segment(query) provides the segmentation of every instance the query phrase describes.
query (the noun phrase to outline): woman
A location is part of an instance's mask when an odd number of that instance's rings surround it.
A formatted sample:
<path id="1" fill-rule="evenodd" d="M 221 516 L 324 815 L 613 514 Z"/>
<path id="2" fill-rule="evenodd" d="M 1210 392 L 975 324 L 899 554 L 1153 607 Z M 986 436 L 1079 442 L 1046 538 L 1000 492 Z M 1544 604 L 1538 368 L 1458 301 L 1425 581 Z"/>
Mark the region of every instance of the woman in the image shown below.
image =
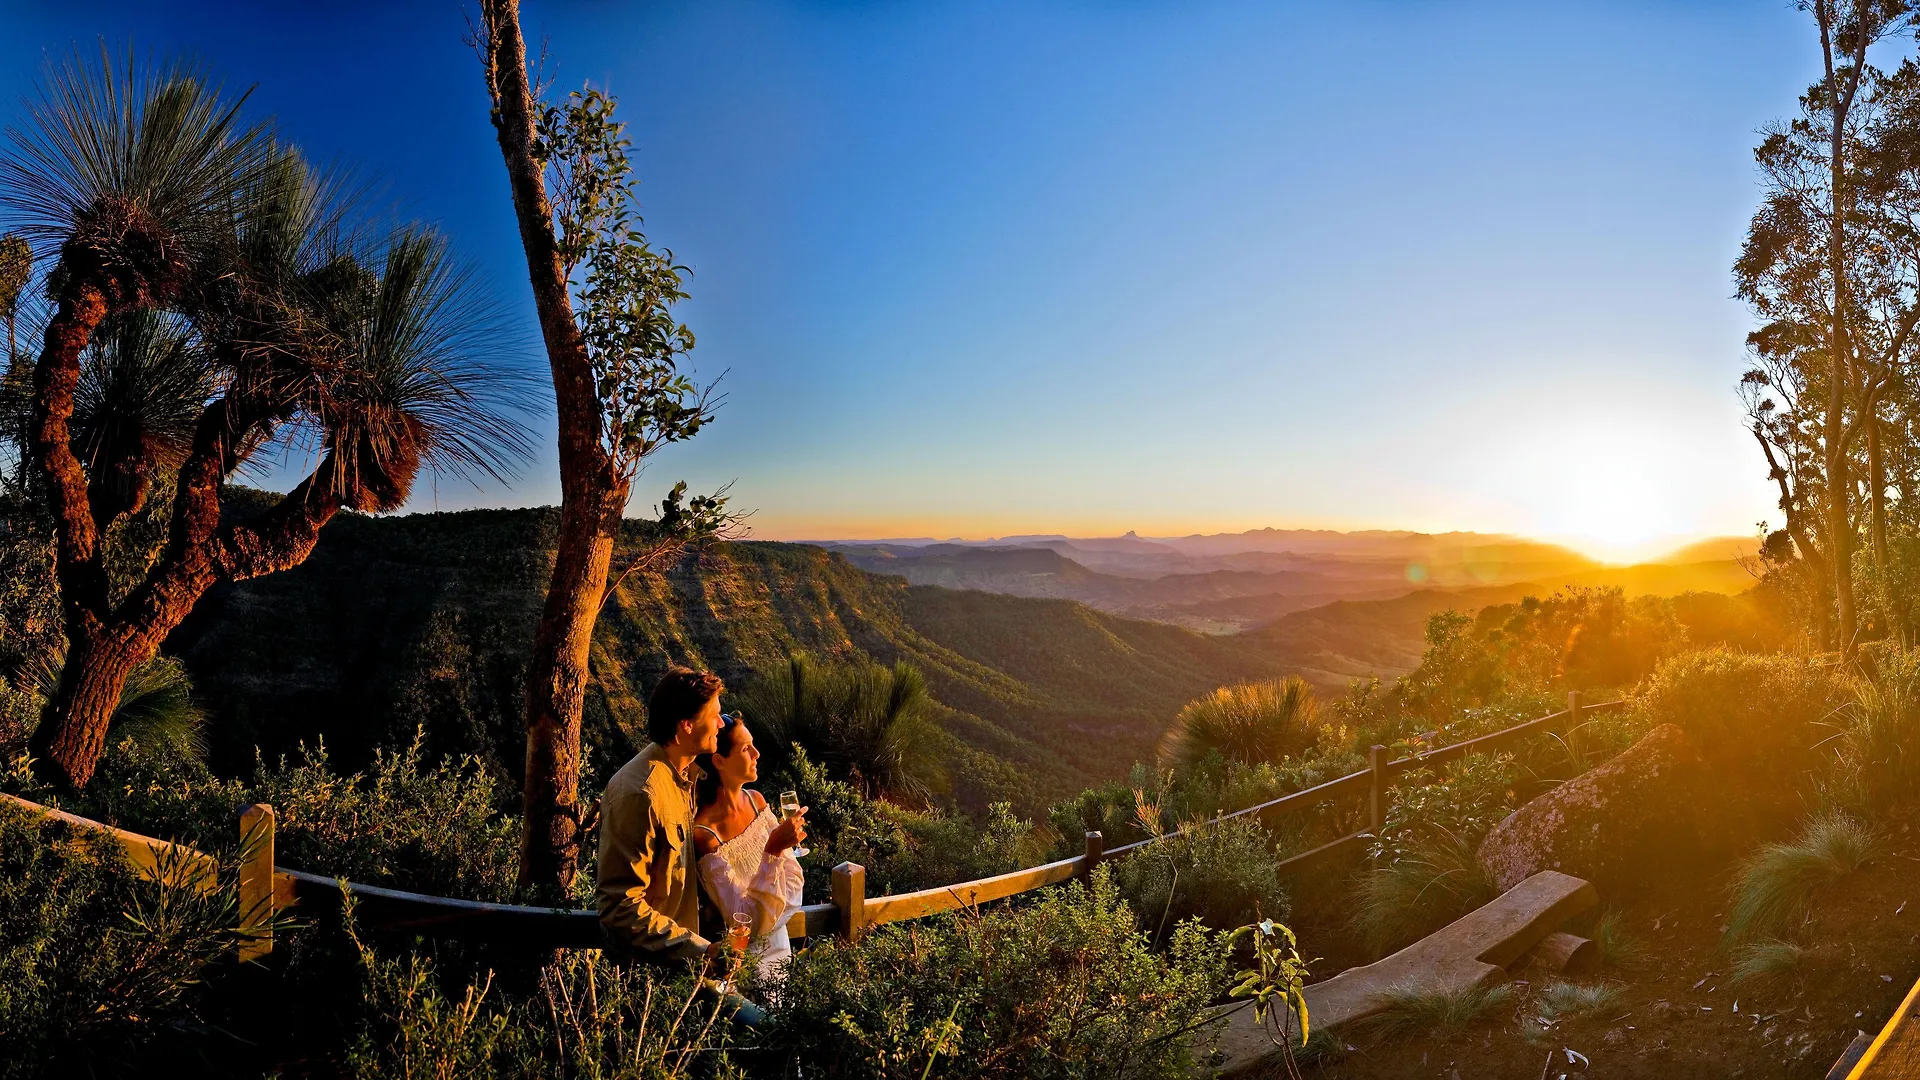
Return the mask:
<path id="1" fill-rule="evenodd" d="M 746 725 L 738 715 L 721 715 L 716 751 L 697 758 L 702 774 L 697 780 L 694 839 L 703 891 L 718 910 L 723 927 L 732 927 L 736 913 L 749 917 L 753 952 L 762 975 L 773 975 L 792 952 L 785 920 L 802 900 L 803 871 L 790 850 L 805 838 L 804 808 L 791 819 L 780 821 L 760 794 L 745 787 L 758 778 L 757 765 L 760 754 Z"/>

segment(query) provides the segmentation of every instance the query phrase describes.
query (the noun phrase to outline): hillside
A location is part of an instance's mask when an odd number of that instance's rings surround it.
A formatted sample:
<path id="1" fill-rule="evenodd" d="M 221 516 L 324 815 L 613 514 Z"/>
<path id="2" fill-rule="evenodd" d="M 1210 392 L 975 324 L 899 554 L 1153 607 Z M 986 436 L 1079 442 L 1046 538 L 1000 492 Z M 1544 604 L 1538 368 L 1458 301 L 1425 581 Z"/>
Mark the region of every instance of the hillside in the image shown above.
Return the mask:
<path id="1" fill-rule="evenodd" d="M 670 660 L 707 665 L 735 683 L 797 648 L 823 655 L 908 659 L 921 666 L 942 703 L 964 801 L 1011 797 L 1030 811 L 1093 781 L 1117 775 L 1146 754 L 1175 711 L 1194 695 L 1233 679 L 1279 673 L 1281 664 L 1238 639 L 1205 637 L 1173 626 L 1117 618 L 1074 603 L 921 587 L 865 572 L 819 548 L 770 543 L 716 544 L 655 579 L 630 578 L 610 601 L 598 627 L 586 721 L 589 771 L 601 774 L 629 754 L 645 688 Z M 295 570 L 217 589 L 170 639 L 167 649 L 184 657 L 211 712 L 215 767 L 231 772 L 249 766 L 255 745 L 271 757 L 322 737 L 337 763 L 356 768 L 378 747 L 401 743 L 422 723 L 434 751 L 474 751 L 508 775 L 519 770 L 523 667 L 550 559 L 552 512 L 490 510 L 383 518 L 343 516 L 326 530 L 311 559 Z"/>

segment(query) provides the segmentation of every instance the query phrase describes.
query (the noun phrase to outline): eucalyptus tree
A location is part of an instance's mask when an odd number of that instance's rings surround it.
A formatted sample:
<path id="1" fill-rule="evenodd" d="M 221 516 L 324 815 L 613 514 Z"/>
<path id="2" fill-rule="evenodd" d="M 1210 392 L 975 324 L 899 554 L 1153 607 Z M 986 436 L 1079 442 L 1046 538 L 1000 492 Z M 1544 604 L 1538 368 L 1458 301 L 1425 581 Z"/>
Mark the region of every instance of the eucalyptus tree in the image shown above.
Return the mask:
<path id="1" fill-rule="evenodd" d="M 610 592 L 607 582 L 635 476 L 646 458 L 663 445 L 691 438 L 709 421 L 715 402 L 680 369 L 680 360 L 694 346 L 693 334 L 671 314 L 683 292 L 684 270 L 642 234 L 624 125 L 614 119 L 614 100 L 599 91 L 574 92 L 561 104 L 542 103 L 529 71 L 517 0 L 483 0 L 473 43 L 479 54 L 552 376 L 557 416 L 561 511 L 554 564 L 528 667 L 521 883 L 565 891 L 576 869 L 583 815 L 579 797 L 581 726 L 594 624 Z M 664 503 L 652 543 L 629 556 L 627 572 L 658 568 L 692 539 L 724 532 L 732 521 L 719 494 L 681 501 L 685 485 L 677 485 Z"/>
<path id="2" fill-rule="evenodd" d="M 1822 78 L 1801 96 L 1799 115 L 1768 131 L 1756 154 L 1767 189 L 1735 268 L 1737 290 L 1764 323 L 1747 342 L 1757 364 L 1742 380 L 1753 426 L 1779 491 L 1786 531 L 1819 584 L 1815 607 L 1821 639 L 1850 654 L 1858 627 L 1853 583 L 1855 446 L 1867 430 L 1877 456 L 1879 408 L 1910 362 L 1920 305 L 1915 302 L 1916 252 L 1911 236 L 1894 227 L 1912 175 L 1906 100 L 1912 93 L 1911 78 L 1884 78 L 1865 62 L 1871 44 L 1912 27 L 1910 10 L 1905 2 L 1807 0 L 1801 6 L 1813 15 L 1823 59 Z M 1884 513 L 1884 503 L 1868 499 L 1874 514 Z"/>
<path id="3" fill-rule="evenodd" d="M 248 126 L 201 69 L 178 63 L 116 65 L 104 57 L 95 65 L 75 59 L 52 65 L 0 158 L 0 206 L 45 261 L 44 290 L 50 308 L 32 379 L 30 450 L 54 524 L 56 576 L 67 643 L 65 664 L 30 744 L 41 769 L 56 781 L 78 788 L 90 779 L 129 673 L 149 658 L 210 586 L 287 569 L 306 559 L 325 524 L 342 510 L 389 511 L 400 507 L 422 471 L 505 477 L 527 448 L 518 417 L 523 404 L 514 370 L 489 358 L 489 310 L 439 238 L 420 228 L 356 229 L 341 191 L 259 126 Z M 284 463 L 318 459 L 293 488 L 259 514 L 242 518 L 223 497 L 236 471 L 277 454 Z M 151 505 L 165 510 L 165 539 L 145 566 L 118 582 L 108 563 L 107 534 Z"/>

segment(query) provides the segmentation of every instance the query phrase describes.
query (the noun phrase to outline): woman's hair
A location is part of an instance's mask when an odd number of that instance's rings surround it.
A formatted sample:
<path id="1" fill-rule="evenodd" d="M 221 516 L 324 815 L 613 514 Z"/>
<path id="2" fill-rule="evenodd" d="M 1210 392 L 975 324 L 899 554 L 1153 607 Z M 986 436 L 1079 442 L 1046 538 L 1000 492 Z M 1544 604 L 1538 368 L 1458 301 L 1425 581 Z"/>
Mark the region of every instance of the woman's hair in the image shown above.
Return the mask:
<path id="1" fill-rule="evenodd" d="M 714 804 L 718 797 L 721 783 L 717 765 L 713 760 L 714 754 L 702 754 L 696 756 L 696 763 L 700 771 L 695 781 L 695 810 Z M 736 752 L 740 722 L 736 715 L 722 713 L 717 734 L 717 754 L 729 757 Z"/>

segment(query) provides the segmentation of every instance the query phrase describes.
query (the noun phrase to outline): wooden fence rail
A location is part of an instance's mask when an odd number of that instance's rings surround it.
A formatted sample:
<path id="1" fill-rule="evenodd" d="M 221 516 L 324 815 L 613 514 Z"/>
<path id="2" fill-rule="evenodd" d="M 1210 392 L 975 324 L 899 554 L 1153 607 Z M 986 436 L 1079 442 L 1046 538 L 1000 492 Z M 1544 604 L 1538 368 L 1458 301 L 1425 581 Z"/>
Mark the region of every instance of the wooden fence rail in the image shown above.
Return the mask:
<path id="1" fill-rule="evenodd" d="M 354 898 L 357 917 L 368 925 L 443 937 L 541 949 L 598 947 L 602 939 L 595 911 L 487 903 L 435 896 L 349 882 L 274 865 L 274 816 L 271 806 L 255 804 L 242 809 L 239 824 L 242 855 L 237 885 L 244 920 L 256 930 L 241 955 L 254 958 L 272 950 L 271 923 L 278 913 L 296 907 L 309 911 L 338 908 L 344 891 Z M 1534 735 L 1555 731 L 1574 749 L 1587 715 L 1621 706 L 1619 701 L 1583 706 L 1577 692 L 1569 695 L 1569 708 L 1493 733 L 1400 759 L 1387 760 L 1385 747 L 1370 747 L 1369 768 L 1198 824 L 1197 829 L 1250 816 L 1266 826 L 1328 802 L 1366 797 L 1370 827 L 1285 859 L 1276 868 L 1289 877 L 1358 853 L 1382 825 L 1392 783 L 1407 772 L 1475 753 L 1504 749 Z M 865 895 L 865 869 L 847 862 L 831 870 L 832 902 L 801 906 L 787 921 L 793 939 L 835 934 L 851 940 L 873 927 L 1004 898 L 1088 875 L 1098 864 L 1161 841 L 1160 836 L 1106 850 L 1101 833 L 1088 832 L 1084 854 L 992 877 L 907 893 L 870 898 Z M 112 836 L 137 868 L 150 875 L 182 874 L 203 891 L 218 887 L 215 859 L 193 848 L 137 834 L 0 793 L 7 802 Z"/>

